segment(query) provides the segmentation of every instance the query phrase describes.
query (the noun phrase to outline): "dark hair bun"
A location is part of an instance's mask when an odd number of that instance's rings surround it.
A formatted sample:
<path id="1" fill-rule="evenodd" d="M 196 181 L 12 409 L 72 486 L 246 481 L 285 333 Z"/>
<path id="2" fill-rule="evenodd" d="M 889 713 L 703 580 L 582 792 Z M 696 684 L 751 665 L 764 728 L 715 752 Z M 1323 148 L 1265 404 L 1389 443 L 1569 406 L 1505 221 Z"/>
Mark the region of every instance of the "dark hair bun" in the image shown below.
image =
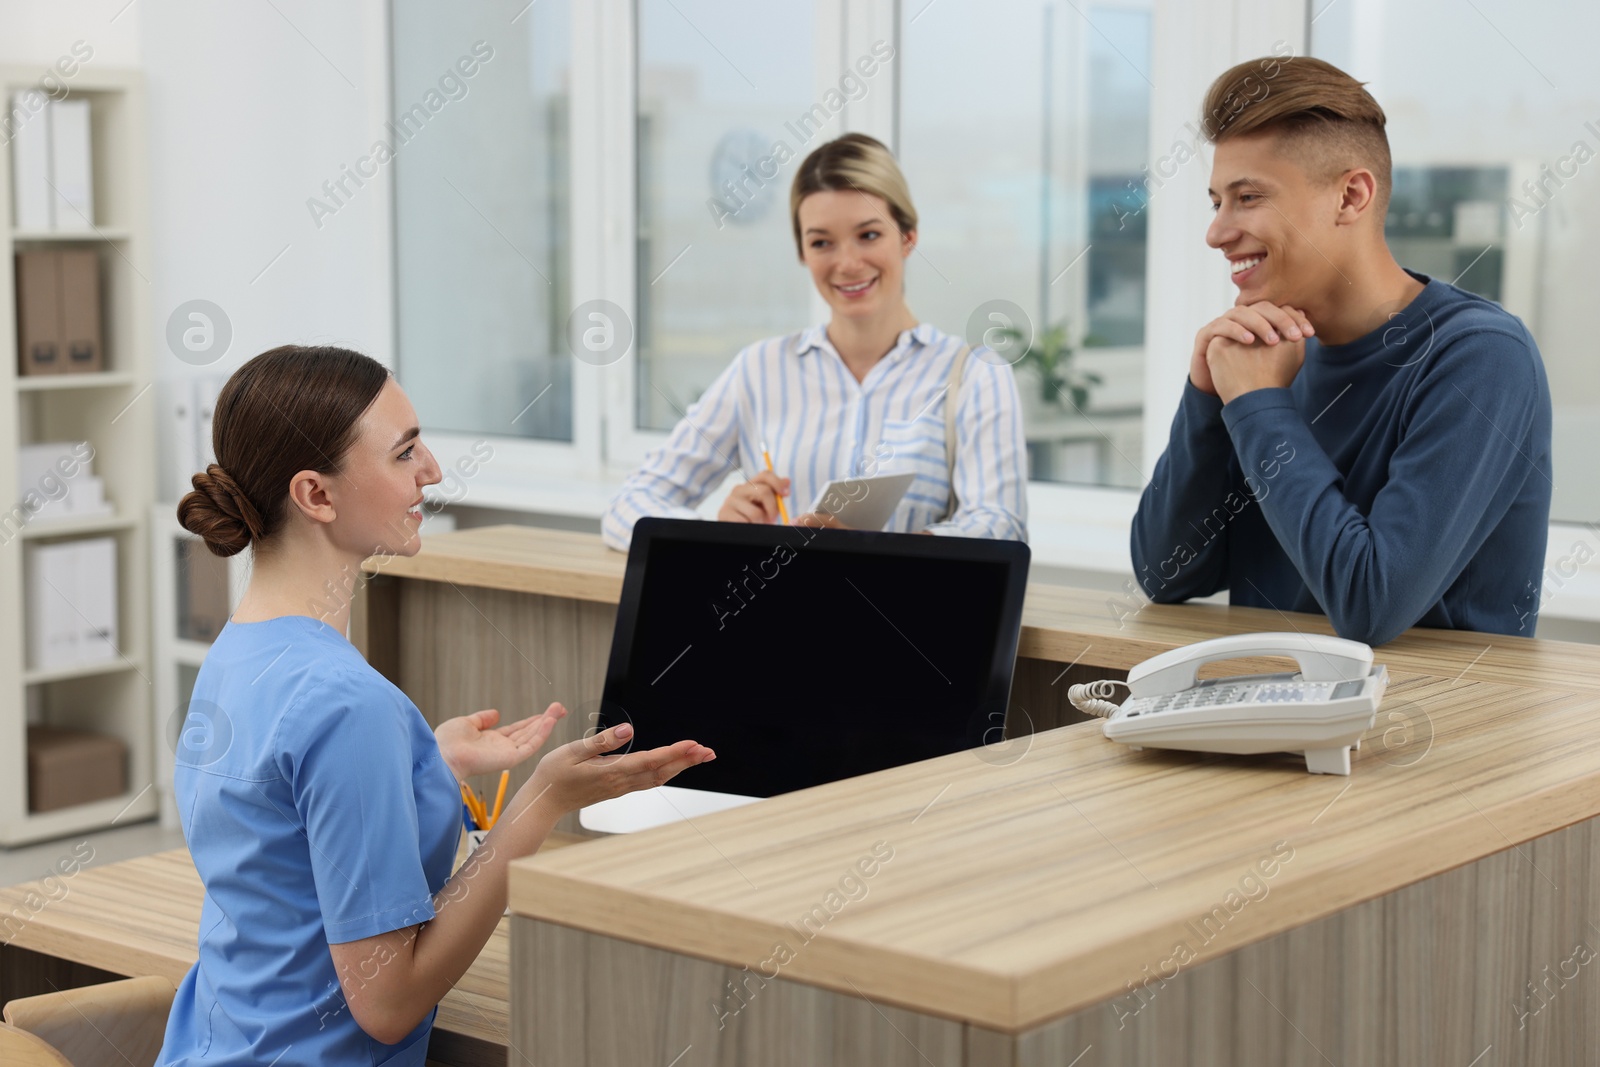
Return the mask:
<path id="1" fill-rule="evenodd" d="M 253 357 L 236 370 L 218 393 L 213 412 L 211 438 L 216 462 L 192 478 L 193 491 L 184 496 L 176 512 L 181 525 L 204 540 L 214 555 L 232 556 L 252 544 L 270 542 L 288 519 L 288 490 L 298 472 L 307 470 L 336 475 L 361 431 L 361 417 L 391 378 L 384 365 L 360 353 L 336 347 L 283 345 Z"/>
<path id="2" fill-rule="evenodd" d="M 179 521 L 184 528 L 203 539 L 211 552 L 218 556 L 233 556 L 263 536 L 264 527 L 258 511 L 228 473 L 216 464 L 210 464 L 205 471 L 194 475 L 192 479 L 193 490 L 180 501 L 177 511 Z"/>

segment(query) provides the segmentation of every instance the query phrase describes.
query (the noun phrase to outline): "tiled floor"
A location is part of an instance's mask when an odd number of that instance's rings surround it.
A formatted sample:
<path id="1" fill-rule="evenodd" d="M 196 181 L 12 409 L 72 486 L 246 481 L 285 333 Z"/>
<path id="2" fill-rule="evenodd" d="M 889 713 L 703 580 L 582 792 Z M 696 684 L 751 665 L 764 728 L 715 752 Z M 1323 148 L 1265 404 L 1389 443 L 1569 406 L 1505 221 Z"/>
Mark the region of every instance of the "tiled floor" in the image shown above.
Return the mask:
<path id="1" fill-rule="evenodd" d="M 184 841 L 181 829 L 163 829 L 156 820 L 142 823 L 10 849 L 0 848 L 0 885 L 9 885 L 43 878 L 62 857 L 82 858 L 81 846 L 86 840 L 94 853 L 84 866 L 97 866 L 183 846 Z"/>

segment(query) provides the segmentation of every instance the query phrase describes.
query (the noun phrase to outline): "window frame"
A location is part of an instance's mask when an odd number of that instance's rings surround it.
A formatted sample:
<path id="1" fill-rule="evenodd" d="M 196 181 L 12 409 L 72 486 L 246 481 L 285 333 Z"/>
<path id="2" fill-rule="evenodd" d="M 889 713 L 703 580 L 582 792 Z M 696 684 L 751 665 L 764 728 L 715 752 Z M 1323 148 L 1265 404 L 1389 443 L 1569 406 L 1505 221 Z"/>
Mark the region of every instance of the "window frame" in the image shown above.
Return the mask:
<path id="1" fill-rule="evenodd" d="M 571 149 L 571 293 L 574 304 L 602 296 L 636 315 L 636 160 L 637 14 L 635 0 L 586 0 L 573 4 Z M 637 346 L 607 368 L 577 363 L 572 372 L 573 441 L 566 443 L 429 431 L 428 439 L 443 464 L 487 440 L 496 451 L 458 503 L 534 513 L 597 518 L 616 487 L 667 434 L 636 427 Z M 1141 475 L 1146 481 L 1165 446 L 1187 373 L 1194 328 L 1231 304 L 1232 293 L 1218 256 L 1201 238 L 1209 222 L 1205 157 L 1188 164 L 1150 200 Z M 1151 93 L 1149 158 L 1154 161 L 1169 152 L 1217 72 L 1232 63 L 1269 52 L 1276 41 L 1287 42 L 1297 55 L 1306 55 L 1315 0 L 1154 0 L 1151 67 L 1161 75 Z M 1030 538 L 1036 562 L 1083 574 L 1131 574 L 1128 533 L 1140 490 L 1033 481 L 1029 482 Z M 929 0 L 818 0 L 816 86 L 819 94 L 836 78 L 842 62 L 880 39 L 892 40 L 899 55 L 901 6 Z M 872 133 L 894 146 L 898 139 L 900 66 L 884 90 L 847 106 L 841 128 Z M 1564 580 L 1550 617 L 1600 620 L 1600 560 Z M 1600 542 L 1600 524 L 1551 523 L 1547 559 L 1558 562 L 1577 541 Z M 826 305 L 812 293 L 813 322 L 825 319 Z M 713 516 L 723 492 L 702 504 L 701 513 Z M 809 284 L 797 269 L 796 284 Z"/>

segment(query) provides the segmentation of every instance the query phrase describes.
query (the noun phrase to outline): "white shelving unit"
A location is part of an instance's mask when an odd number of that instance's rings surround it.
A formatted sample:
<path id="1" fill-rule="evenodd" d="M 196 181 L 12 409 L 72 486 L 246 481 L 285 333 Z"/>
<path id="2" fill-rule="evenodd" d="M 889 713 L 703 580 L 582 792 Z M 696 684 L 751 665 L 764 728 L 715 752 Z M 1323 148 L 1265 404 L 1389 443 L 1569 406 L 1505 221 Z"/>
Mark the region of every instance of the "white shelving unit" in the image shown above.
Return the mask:
<path id="1" fill-rule="evenodd" d="M 154 400 L 150 310 L 146 108 L 143 78 L 138 72 L 83 68 L 70 82 L 70 97 L 90 101 L 95 229 L 82 234 L 13 229 L 10 143 L 0 144 L 0 426 L 0 507 L 9 515 L 30 487 L 18 486 L 17 451 L 23 443 L 87 439 L 95 447 L 94 472 L 103 478 L 114 515 L 29 524 L 0 543 L 0 846 L 12 846 L 150 818 L 156 814 L 152 723 L 153 671 L 150 646 L 149 513 L 155 494 Z M 25 653 L 24 546 L 90 536 L 112 536 L 117 546 L 120 654 L 111 662 L 51 670 L 29 670 Z M 14 253 L 56 244 L 93 248 L 99 254 L 105 372 L 19 377 Z M 123 795 L 44 813 L 27 810 L 26 727 L 32 721 L 115 734 L 129 748 L 128 788 Z M 38 69 L 0 65 L 0 97 L 9 105 L 11 92 L 38 87 Z"/>
<path id="2" fill-rule="evenodd" d="M 162 826 L 176 828 L 181 825 L 171 792 L 176 743 L 198 671 L 211 646 L 209 641 L 184 636 L 179 598 L 183 583 L 178 579 L 185 552 L 207 553 L 203 543 L 177 522 L 175 502 L 156 503 L 151 510 L 152 552 L 150 571 L 156 594 L 153 606 L 155 719 L 152 738 L 156 759 L 156 789 Z M 215 562 L 228 566 L 228 609 L 231 615 L 248 582 L 251 551 Z"/>

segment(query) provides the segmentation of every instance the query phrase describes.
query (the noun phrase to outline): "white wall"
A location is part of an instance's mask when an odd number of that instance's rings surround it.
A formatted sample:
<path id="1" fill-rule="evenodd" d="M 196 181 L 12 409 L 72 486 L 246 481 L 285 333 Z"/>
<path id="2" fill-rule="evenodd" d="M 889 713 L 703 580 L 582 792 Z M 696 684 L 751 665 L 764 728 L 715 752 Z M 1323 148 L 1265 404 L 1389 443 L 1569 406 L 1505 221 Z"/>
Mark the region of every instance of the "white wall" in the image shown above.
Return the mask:
<path id="1" fill-rule="evenodd" d="M 305 203 L 376 140 L 387 117 L 387 33 L 383 0 L 235 2 L 211 3 L 190 0 L 77 0 L 69 4 L 0 0 L 0 62 L 46 67 L 81 40 L 95 51 L 87 67 L 138 67 L 148 77 L 152 248 L 148 268 L 158 392 L 164 396 L 173 382 L 200 374 L 227 375 L 247 358 L 279 343 L 343 343 L 391 363 L 392 319 L 389 186 L 385 177 L 369 183 L 318 229 Z M 227 352 L 212 367 L 193 367 L 167 349 L 165 325 L 175 307 L 197 297 L 219 304 L 232 323 L 233 339 Z M 162 478 L 164 495 L 173 495 L 175 475 Z M 166 435 L 171 420 L 157 419 Z"/>
<path id="2" fill-rule="evenodd" d="M 89 0 L 71 5 L 47 5 L 27 0 L 0 0 L 0 63 L 45 66 L 67 51 L 75 40 L 85 40 L 95 49 L 94 62 L 118 66 L 137 66 L 139 61 L 140 22 L 128 12 L 117 15 L 125 0 Z"/>

